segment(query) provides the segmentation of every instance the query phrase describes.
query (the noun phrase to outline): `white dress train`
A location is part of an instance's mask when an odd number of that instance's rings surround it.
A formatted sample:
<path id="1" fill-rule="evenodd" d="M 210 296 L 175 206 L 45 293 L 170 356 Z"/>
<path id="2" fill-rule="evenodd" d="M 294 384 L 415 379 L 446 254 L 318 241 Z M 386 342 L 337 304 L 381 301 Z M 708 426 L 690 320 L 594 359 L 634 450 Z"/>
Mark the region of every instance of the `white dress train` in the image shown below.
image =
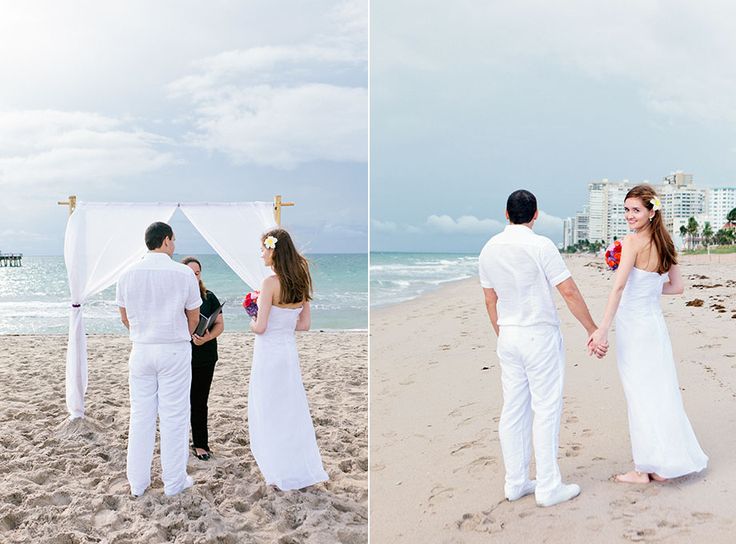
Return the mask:
<path id="1" fill-rule="evenodd" d="M 627 402 L 633 460 L 637 471 L 657 474 L 665 478 L 673 478 L 702 470 L 707 466 L 708 458 L 700 447 L 684 409 L 674 361 L 670 339 L 660 304 L 662 286 L 669 276 L 634 268 L 628 278 L 616 316 L 616 342 L 618 367 Z"/>
<path id="2" fill-rule="evenodd" d="M 292 309 L 273 306 L 270 311 L 266 332 L 255 336 L 248 402 L 248 413 L 250 444 L 253 455 L 267 483 L 283 490 L 300 489 L 329 479 L 323 468 L 301 375 L 295 336 L 296 323 L 302 308 Z"/>

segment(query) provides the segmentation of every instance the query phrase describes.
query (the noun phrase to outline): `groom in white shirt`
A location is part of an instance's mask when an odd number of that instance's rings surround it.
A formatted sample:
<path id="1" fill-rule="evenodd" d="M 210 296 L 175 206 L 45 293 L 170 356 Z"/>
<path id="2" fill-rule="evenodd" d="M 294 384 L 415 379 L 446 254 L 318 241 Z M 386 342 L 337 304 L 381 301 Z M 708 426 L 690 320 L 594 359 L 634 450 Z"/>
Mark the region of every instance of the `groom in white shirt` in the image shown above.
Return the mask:
<path id="1" fill-rule="evenodd" d="M 500 362 L 504 402 L 499 425 L 499 437 L 505 464 L 505 497 L 512 501 L 534 492 L 538 506 L 549 506 L 572 499 L 581 492 L 577 484 L 563 484 L 557 461 L 565 359 L 558 318 L 552 294 L 552 286 L 557 288 L 571 312 L 590 335 L 596 328 L 586 304 L 554 243 L 548 238 L 536 234 L 531 230 L 538 215 L 536 197 L 528 191 L 518 189 L 507 198 L 506 216 L 510 223 L 504 231 L 491 238 L 484 247 L 479 257 L 479 273 L 489 317 L 498 337 L 497 352 Z M 529 471 L 532 449 L 532 437 L 536 463 L 536 480 L 530 480 Z M 602 357 L 608 347 L 603 345 L 596 355 Z"/>
<path id="2" fill-rule="evenodd" d="M 132 495 L 141 496 L 151 483 L 151 467 L 155 442 L 157 415 L 160 420 L 162 478 L 166 495 L 174 495 L 194 484 L 187 471 L 190 409 L 191 361 L 191 336 L 198 323 L 201 300 L 198 283 L 192 269 L 171 259 L 175 248 L 173 231 L 167 223 L 157 222 L 150 225 L 145 232 L 145 242 L 149 251 L 143 259 L 126 270 L 118 280 L 116 296 L 123 324 L 128 328 L 133 345 L 129 359 L 130 415 L 127 461 L 127 473 Z"/>

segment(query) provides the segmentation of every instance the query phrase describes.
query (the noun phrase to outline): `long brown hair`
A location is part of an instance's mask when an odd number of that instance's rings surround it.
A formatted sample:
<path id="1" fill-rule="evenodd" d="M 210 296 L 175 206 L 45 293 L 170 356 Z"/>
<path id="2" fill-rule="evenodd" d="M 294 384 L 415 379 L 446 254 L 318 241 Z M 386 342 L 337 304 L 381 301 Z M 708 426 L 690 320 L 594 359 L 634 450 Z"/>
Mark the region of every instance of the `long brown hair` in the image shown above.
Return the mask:
<path id="1" fill-rule="evenodd" d="M 285 229 L 277 228 L 264 233 L 261 238 L 262 243 L 271 236 L 277 239 L 272 256 L 272 267 L 280 282 L 280 291 L 279 304 L 295 304 L 312 300 L 312 281 L 307 259 L 297 251 L 289 234 Z"/>
<path id="2" fill-rule="evenodd" d="M 672 266 L 677 264 L 677 254 L 671 237 L 664 224 L 663 209 L 656 210 L 650 223 L 651 233 L 651 243 L 653 243 L 657 251 L 659 259 L 657 270 L 658 274 L 663 274 L 669 271 Z M 639 198 L 647 209 L 651 211 L 654 206 L 652 200 L 659 197 L 654 188 L 647 184 L 640 184 L 631 189 L 626 195 L 624 200 L 631 198 Z"/>
<path id="3" fill-rule="evenodd" d="M 196 258 L 192 256 L 189 256 L 182 259 L 180 263 L 187 265 L 192 262 L 198 264 L 200 268 L 200 273 L 202 268 L 200 261 Z M 199 288 L 201 297 L 203 301 L 206 299 L 206 288 L 204 283 L 201 278 L 201 274 L 200 275 L 197 279 L 198 279 Z"/>

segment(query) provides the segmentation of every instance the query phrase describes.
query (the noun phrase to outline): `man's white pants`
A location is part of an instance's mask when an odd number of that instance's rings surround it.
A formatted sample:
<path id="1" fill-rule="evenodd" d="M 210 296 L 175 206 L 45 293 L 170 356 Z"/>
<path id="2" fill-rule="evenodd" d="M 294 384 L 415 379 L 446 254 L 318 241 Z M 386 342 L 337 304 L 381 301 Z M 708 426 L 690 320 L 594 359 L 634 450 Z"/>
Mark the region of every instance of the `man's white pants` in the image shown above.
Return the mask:
<path id="1" fill-rule="evenodd" d="M 129 437 L 127 459 L 127 475 L 133 495 L 141 495 L 151 483 L 151 467 L 155 443 L 157 415 L 160 419 L 160 442 L 162 473 L 165 495 L 174 495 L 192 484 L 187 472 L 190 408 L 191 364 L 191 347 L 189 341 L 166 344 L 150 344 L 134 343 L 129 359 L 130 415 Z"/>
<path id="2" fill-rule="evenodd" d="M 532 436 L 536 461 L 536 497 L 542 499 L 562 483 L 557 459 L 564 375 L 564 349 L 559 327 L 547 325 L 525 326 L 501 326 L 496 350 L 500 361 L 504 402 L 499 425 L 499 436 L 506 471 L 505 490 L 506 497 L 518 494 L 528 480 L 532 449 Z"/>

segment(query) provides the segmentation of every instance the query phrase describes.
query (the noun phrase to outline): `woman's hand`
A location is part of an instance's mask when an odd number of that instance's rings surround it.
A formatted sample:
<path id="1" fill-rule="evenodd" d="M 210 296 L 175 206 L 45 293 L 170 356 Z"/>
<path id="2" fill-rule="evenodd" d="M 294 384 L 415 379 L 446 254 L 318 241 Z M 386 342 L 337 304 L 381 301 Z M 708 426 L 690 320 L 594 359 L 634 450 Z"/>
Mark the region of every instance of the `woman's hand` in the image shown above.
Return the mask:
<path id="1" fill-rule="evenodd" d="M 587 345 L 589 355 L 594 354 L 599 358 L 602 358 L 607 353 L 608 347 L 608 331 L 598 328 L 589 337 Z"/>
<path id="2" fill-rule="evenodd" d="M 255 333 L 258 334 L 256 326 L 257 326 L 257 322 L 255 318 L 252 318 L 249 325 L 250 326 L 250 330 Z"/>
<path id="3" fill-rule="evenodd" d="M 200 336 L 196 334 L 192 334 L 192 340 L 195 345 L 200 346 L 207 342 L 211 339 L 209 336 L 209 331 L 207 331 L 204 336 Z"/>

